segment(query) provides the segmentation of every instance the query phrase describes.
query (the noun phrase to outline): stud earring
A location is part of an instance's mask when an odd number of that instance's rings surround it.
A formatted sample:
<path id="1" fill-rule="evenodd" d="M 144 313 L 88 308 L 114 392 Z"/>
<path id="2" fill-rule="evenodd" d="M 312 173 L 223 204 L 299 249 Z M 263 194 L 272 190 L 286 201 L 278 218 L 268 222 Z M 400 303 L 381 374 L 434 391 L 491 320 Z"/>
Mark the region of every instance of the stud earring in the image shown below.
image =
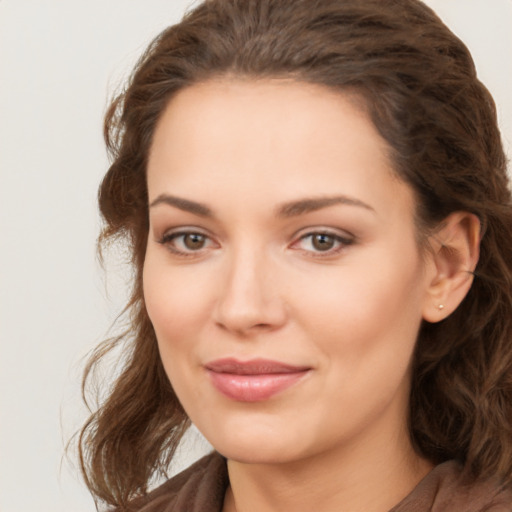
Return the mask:
<path id="1" fill-rule="evenodd" d="M 439 304 L 438 307 L 439 310 L 443 310 L 445 306 L 443 304 Z"/>

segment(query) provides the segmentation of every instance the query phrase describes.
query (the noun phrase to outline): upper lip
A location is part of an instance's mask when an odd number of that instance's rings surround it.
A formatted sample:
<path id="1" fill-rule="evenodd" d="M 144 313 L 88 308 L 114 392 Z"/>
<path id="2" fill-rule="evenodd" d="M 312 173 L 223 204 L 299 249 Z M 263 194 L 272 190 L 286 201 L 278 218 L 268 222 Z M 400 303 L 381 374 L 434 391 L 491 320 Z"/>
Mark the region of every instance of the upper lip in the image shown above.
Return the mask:
<path id="1" fill-rule="evenodd" d="M 246 361 L 242 361 L 232 358 L 225 358 L 209 362 L 204 365 L 206 369 L 217 373 L 221 373 L 241 375 L 259 375 L 272 374 L 295 373 L 302 372 L 312 369 L 307 366 L 298 366 L 272 360 L 264 359 L 254 359 Z"/>

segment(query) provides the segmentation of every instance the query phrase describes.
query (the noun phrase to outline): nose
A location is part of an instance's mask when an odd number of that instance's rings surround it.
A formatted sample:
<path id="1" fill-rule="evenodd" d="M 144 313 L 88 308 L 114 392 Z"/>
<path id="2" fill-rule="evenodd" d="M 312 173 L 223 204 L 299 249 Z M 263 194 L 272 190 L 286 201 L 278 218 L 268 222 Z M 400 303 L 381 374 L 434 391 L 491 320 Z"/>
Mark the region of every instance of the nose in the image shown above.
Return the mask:
<path id="1" fill-rule="evenodd" d="M 214 320 L 218 326 L 239 336 L 247 337 L 257 333 L 277 330 L 287 322 L 287 309 L 281 293 L 277 271 L 274 265 L 266 258 L 255 251 L 244 251 L 232 256 L 226 263 L 224 275 L 220 282 L 220 287 L 214 315 Z"/>

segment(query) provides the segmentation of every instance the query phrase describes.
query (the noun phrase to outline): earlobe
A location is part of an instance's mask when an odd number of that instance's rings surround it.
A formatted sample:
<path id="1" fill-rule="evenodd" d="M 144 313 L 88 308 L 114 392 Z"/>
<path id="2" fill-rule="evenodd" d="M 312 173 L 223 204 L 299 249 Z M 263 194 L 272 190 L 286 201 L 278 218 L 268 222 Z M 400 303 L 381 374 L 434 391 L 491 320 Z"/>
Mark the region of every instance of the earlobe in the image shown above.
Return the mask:
<path id="1" fill-rule="evenodd" d="M 431 271 L 428 277 L 429 281 L 423 311 L 423 319 L 429 322 L 439 322 L 451 314 L 459 305 L 467 294 L 472 285 L 475 269 L 478 261 L 481 236 L 481 225 L 477 216 L 468 212 L 454 212 L 444 220 L 437 231 L 430 237 L 431 263 Z"/>

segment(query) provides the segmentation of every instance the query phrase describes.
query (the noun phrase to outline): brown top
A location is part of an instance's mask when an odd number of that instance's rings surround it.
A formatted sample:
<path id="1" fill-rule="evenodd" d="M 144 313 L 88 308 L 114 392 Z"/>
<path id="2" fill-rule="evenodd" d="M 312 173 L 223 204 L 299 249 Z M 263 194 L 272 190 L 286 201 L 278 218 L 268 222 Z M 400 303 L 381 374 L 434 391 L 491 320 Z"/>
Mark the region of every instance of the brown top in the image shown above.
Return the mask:
<path id="1" fill-rule="evenodd" d="M 490 482 L 479 481 L 468 487 L 461 482 L 459 465 L 453 461 L 448 461 L 434 468 L 413 490 L 409 495 L 388 512 L 512 512 L 512 492 Z M 229 483 L 225 459 L 216 452 L 204 457 L 181 473 L 166 482 L 143 498 L 134 503 L 133 511 L 142 512 L 221 512 L 225 493 Z"/>

